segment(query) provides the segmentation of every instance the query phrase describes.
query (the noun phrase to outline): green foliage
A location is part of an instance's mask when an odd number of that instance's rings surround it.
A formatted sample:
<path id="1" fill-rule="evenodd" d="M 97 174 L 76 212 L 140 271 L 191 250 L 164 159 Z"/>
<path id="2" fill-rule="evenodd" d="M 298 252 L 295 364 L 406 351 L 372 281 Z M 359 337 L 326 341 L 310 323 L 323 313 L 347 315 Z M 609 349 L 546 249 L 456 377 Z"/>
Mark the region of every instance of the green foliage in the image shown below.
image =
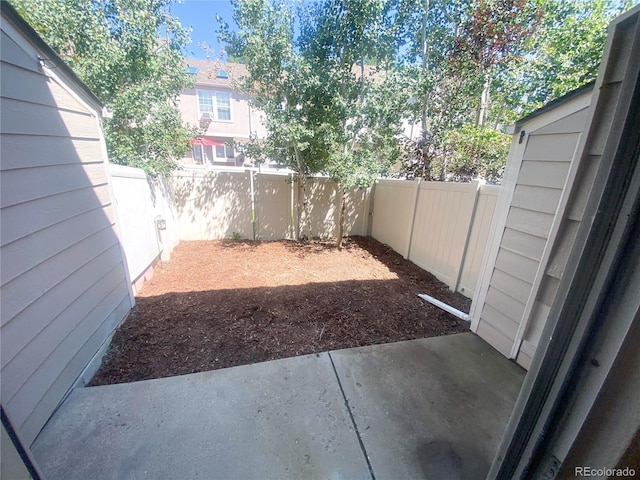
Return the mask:
<path id="1" fill-rule="evenodd" d="M 441 171 L 440 175 L 450 175 L 452 180 L 459 181 L 469 181 L 475 178 L 482 178 L 491 183 L 497 183 L 501 180 L 509 149 L 510 141 L 509 136 L 493 129 L 471 125 L 466 125 L 459 129 L 449 132 L 447 142 L 451 153 L 449 164 L 440 166 Z"/>
<path id="2" fill-rule="evenodd" d="M 18 11 L 45 39 L 113 113 L 112 119 L 104 119 L 104 129 L 110 160 L 115 163 L 140 167 L 152 175 L 167 173 L 177 167 L 176 160 L 188 151 L 193 132 L 183 122 L 176 105 L 178 93 L 192 82 L 185 71 L 182 51 L 188 40 L 187 32 L 169 12 L 170 0 L 12 0 Z"/>
<path id="3" fill-rule="evenodd" d="M 606 38 L 606 26 L 617 15 L 631 6 L 632 1 L 600 0 L 442 0 L 428 3 L 418 0 L 398 0 L 398 18 L 406 27 L 399 27 L 405 45 L 401 68 L 409 79 L 411 95 L 416 101 L 409 106 L 411 120 L 422 123 L 424 135 L 415 142 L 406 142 L 403 159 L 405 174 L 434 180 L 470 178 L 474 173 L 491 181 L 498 180 L 495 154 L 502 152 L 507 155 L 506 145 L 494 134 L 492 144 L 486 132 L 496 130 L 570 91 L 595 79 Z M 464 162 L 462 156 L 471 154 L 480 146 L 479 151 L 485 152 L 483 169 L 473 157 Z"/>

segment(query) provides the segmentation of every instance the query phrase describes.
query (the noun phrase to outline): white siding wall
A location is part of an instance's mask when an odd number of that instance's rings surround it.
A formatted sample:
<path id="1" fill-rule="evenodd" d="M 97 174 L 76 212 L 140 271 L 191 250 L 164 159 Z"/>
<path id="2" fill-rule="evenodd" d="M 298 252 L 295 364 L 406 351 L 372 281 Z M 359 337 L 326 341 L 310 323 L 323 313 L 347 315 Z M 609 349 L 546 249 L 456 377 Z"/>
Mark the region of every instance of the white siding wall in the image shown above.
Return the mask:
<path id="1" fill-rule="evenodd" d="M 0 249 L 2 301 L 1 322 L 1 400 L 14 426 L 27 443 L 31 442 L 90 361 L 133 305 L 118 237 L 114 229 L 115 224 L 100 128 L 96 112 L 78 96 L 72 93 L 68 84 L 54 71 L 40 71 L 36 51 L 30 42 L 3 19 L 1 45 L 2 52 L 1 79 L 1 220 Z"/>
<path id="2" fill-rule="evenodd" d="M 524 148 L 513 148 L 509 163 L 518 171 L 505 217 L 496 230 L 497 249 L 484 277 L 481 296 L 472 308 L 473 327 L 478 334 L 506 356 L 516 358 L 521 365 L 528 369 L 555 293 L 553 281 L 544 281 L 541 276 L 546 264 L 544 253 L 554 240 L 552 230 L 563 193 L 566 189 L 573 158 L 587 117 L 590 91 L 564 105 L 562 114 L 551 110 L 521 127 L 527 133 Z M 513 141 L 516 147 L 520 136 L 516 134 Z M 548 267 L 553 270 L 553 261 Z M 522 347 L 518 348 L 521 339 Z"/>

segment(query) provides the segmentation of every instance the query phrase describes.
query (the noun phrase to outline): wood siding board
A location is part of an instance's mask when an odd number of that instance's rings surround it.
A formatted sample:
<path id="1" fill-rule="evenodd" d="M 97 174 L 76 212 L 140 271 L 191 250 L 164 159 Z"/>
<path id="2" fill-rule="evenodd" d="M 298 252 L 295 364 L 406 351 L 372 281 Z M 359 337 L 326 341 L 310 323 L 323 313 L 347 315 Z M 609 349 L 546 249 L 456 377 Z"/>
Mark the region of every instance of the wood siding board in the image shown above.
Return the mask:
<path id="1" fill-rule="evenodd" d="M 578 133 L 538 135 L 537 132 L 533 132 L 529 137 L 528 143 L 524 153 L 524 164 L 528 161 L 538 161 L 547 163 L 572 161 L 576 145 L 579 137 Z"/>
<path id="2" fill-rule="evenodd" d="M 42 75 L 41 73 L 16 67 L 12 65 L 3 65 L 0 75 L 1 84 L 0 93 L 3 99 L 9 99 L 46 106 L 83 114 L 90 114 L 88 109 L 52 78 Z"/>
<path id="3" fill-rule="evenodd" d="M 523 185 L 516 185 L 511 205 L 514 207 L 551 214 L 555 214 L 562 193 L 562 189 Z"/>
<path id="4" fill-rule="evenodd" d="M 49 388 L 42 396 L 20 428 L 28 442 L 32 442 L 35 438 L 44 424 L 64 398 L 70 387 L 80 375 L 87 362 L 100 347 L 104 341 L 106 330 L 113 331 L 128 312 L 130 307 L 128 294 L 117 304 L 117 300 L 121 292 L 114 290 L 102 305 L 110 303 L 117 306 L 110 308 L 112 314 L 102 317 L 102 324 L 80 348 L 66 365 L 64 369 L 51 384 Z M 119 289 L 128 291 L 124 282 L 120 284 Z M 64 352 L 64 349 L 57 349 L 55 353 Z M 63 359 L 55 358 L 55 362 Z M 68 353 L 63 356 L 68 357 Z"/>
<path id="5" fill-rule="evenodd" d="M 0 197 L 3 207 L 6 207 L 30 201 L 84 188 L 107 184 L 106 170 L 104 164 L 96 162 L 89 164 L 75 164 L 4 171 L 0 183 L 1 192 Z"/>
<path id="6" fill-rule="evenodd" d="M 494 266 L 501 270 L 507 272 L 513 276 L 528 283 L 533 284 L 538 265 L 538 262 L 535 261 L 522 256 L 514 252 L 511 252 L 501 247 Z"/>
<path id="7" fill-rule="evenodd" d="M 22 311 L 17 316 L 6 319 L 2 329 L 2 349 L 1 353 L 3 366 L 7 363 L 39 333 L 48 325 L 51 320 L 61 314 L 73 303 L 105 275 L 119 265 L 122 270 L 120 251 L 118 246 L 114 246 L 102 253 L 58 284 L 49 290 L 48 294 L 42 297 Z"/>
<path id="8" fill-rule="evenodd" d="M 520 366 L 526 370 L 529 370 L 532 362 L 532 357 L 527 354 L 527 353 L 522 351 L 522 348 L 519 353 L 516 361 Z"/>
<path id="9" fill-rule="evenodd" d="M 506 224 L 506 228 L 510 228 L 519 232 L 536 236 L 545 239 L 547 238 L 550 231 L 554 216 L 550 214 L 528 210 L 516 207 L 512 207 L 509 212 Z"/>
<path id="10" fill-rule="evenodd" d="M 533 132 L 536 136 L 548 134 L 566 134 L 575 133 L 579 134 L 583 131 L 587 117 L 588 112 L 588 108 L 583 108 L 568 116 L 547 125 Z"/>
<path id="11" fill-rule="evenodd" d="M 1 141 L 2 149 L 2 171 L 21 168 L 41 167 L 67 164 L 90 163 L 102 161 L 102 154 L 100 142 L 96 139 L 73 139 L 62 137 L 38 137 L 37 142 L 22 135 L 12 135 L 3 133 Z M 52 157 L 51 152 L 57 152 Z"/>
<path id="12" fill-rule="evenodd" d="M 101 253 L 117 244 L 119 239 L 113 234 L 106 234 L 102 231 L 75 244 L 53 256 L 3 286 L 3 292 L 2 325 L 47 293 L 49 289 L 61 282 L 84 265 L 92 260 Z"/>
<path id="13" fill-rule="evenodd" d="M 515 324 L 519 324 L 525 307 L 525 304 L 503 292 L 495 286 L 490 286 L 485 303 L 491 306 L 496 310 L 502 313 L 506 317 L 512 320 Z"/>
<path id="14" fill-rule="evenodd" d="M 493 306 L 485 302 L 483 309 L 482 317 L 486 322 L 490 323 L 492 327 L 504 335 L 511 343 L 510 348 L 513 343 L 518 327 L 518 323 L 504 314 Z"/>
<path id="15" fill-rule="evenodd" d="M 510 296 L 525 304 L 529 296 L 532 286 L 531 284 L 513 276 L 497 268 L 494 271 L 491 281 L 491 285 L 494 286 Z"/>
<path id="16" fill-rule="evenodd" d="M 38 64 L 37 60 L 26 52 L 5 32 L 7 26 L 3 25 L 1 35 L 0 48 L 2 63 L 21 67 L 22 68 L 37 72 L 38 70 Z"/>
<path id="17" fill-rule="evenodd" d="M 105 221 L 101 224 L 100 228 L 107 224 L 111 225 L 113 221 L 111 209 L 107 208 L 110 204 L 110 193 L 107 183 L 96 187 L 90 186 L 40 199 L 14 205 L 0 210 L 1 218 L 0 223 L 3 227 L 0 231 L 0 241 L 3 248 L 18 240 L 55 226 L 79 216 L 86 220 L 91 215 L 103 216 Z M 79 226 L 73 223 L 74 227 Z M 10 224 L 11 228 L 7 228 Z"/>
<path id="18" fill-rule="evenodd" d="M 564 185 L 570 166 L 570 161 L 547 162 L 530 160 L 523 162 L 518 179 L 518 184 L 523 185 L 562 189 Z"/>
<path id="19" fill-rule="evenodd" d="M 37 135 L 96 139 L 100 137 L 97 131 L 97 125 L 92 115 L 62 110 L 42 105 L 9 99 L 4 99 L 0 107 L 1 118 L 11 118 L 11 122 L 3 122 L 3 133 L 26 135 L 32 137 Z"/>
<path id="20" fill-rule="evenodd" d="M 62 370 L 65 364 L 53 357 L 58 350 L 65 349 L 64 354 L 72 354 L 75 348 L 80 348 L 90 335 L 86 329 L 90 329 L 92 333 L 108 315 L 110 310 L 122 300 L 125 290 L 128 294 L 128 289 L 124 283 L 120 265 L 115 266 L 69 305 L 67 309 L 47 324 L 45 328 L 17 353 L 13 361 L 3 366 L 3 401 L 11 402 L 15 399 L 24 403 L 26 399 L 17 397 L 23 388 L 28 388 L 21 397 L 34 393 L 32 389 L 41 389 L 45 385 L 44 392 L 50 385 L 45 382 L 55 379 L 58 371 Z M 37 402 L 37 396 L 29 401 Z M 114 299 L 114 290 L 118 299 Z"/>
<path id="21" fill-rule="evenodd" d="M 507 337 L 493 326 L 491 322 L 486 320 L 484 317 L 481 317 L 476 333 L 485 341 L 504 356 L 508 356 L 512 345 L 513 341 Z"/>
<path id="22" fill-rule="evenodd" d="M 510 251 L 518 253 L 533 260 L 538 261 L 541 259 L 546 243 L 545 239 L 537 236 L 532 235 L 510 228 L 506 228 L 503 237 L 501 245 Z"/>

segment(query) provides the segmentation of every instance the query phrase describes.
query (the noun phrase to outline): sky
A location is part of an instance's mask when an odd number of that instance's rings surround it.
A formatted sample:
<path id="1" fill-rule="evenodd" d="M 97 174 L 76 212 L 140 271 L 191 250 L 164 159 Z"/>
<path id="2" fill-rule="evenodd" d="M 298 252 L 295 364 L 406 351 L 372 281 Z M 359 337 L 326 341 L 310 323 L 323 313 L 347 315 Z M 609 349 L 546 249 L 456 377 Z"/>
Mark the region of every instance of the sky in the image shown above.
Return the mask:
<path id="1" fill-rule="evenodd" d="M 216 20 L 216 14 L 218 14 L 229 23 L 233 23 L 232 16 L 232 7 L 229 0 L 184 0 L 174 3 L 171 7 L 171 11 L 174 16 L 179 18 L 184 27 L 192 29 L 190 36 L 192 41 L 187 47 L 186 58 L 198 58 L 202 59 L 207 58 L 205 50 L 199 46 L 203 43 L 208 44 L 212 49 L 212 55 L 217 56 L 220 51 L 223 47 L 217 40 L 216 31 L 218 27 L 218 23 Z"/>

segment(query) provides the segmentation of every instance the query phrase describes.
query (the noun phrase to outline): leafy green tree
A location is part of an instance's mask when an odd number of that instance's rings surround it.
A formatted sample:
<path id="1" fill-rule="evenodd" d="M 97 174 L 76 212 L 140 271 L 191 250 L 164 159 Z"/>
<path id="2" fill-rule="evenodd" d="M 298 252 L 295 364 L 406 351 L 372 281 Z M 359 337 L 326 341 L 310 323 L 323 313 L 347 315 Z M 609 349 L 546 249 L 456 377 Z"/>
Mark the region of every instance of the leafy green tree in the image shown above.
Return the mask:
<path id="1" fill-rule="evenodd" d="M 244 61 L 250 74 L 241 85 L 251 97 L 254 106 L 266 113 L 267 138 L 247 148 L 257 157 L 267 156 L 296 171 L 303 190 L 303 206 L 307 207 L 306 176 L 325 172 L 338 183 L 341 194 L 340 217 L 337 235 L 338 246 L 342 241 L 346 192 L 351 187 L 369 185 L 394 158 L 383 155 L 394 146 L 394 134 L 398 131 L 400 112 L 391 75 L 386 75 L 368 65 L 369 61 L 383 62 L 390 59 L 391 46 L 384 51 L 381 44 L 392 45 L 392 36 L 385 37 L 385 3 L 362 0 L 339 1 L 328 0 L 301 7 L 296 13 L 289 4 L 275 4 L 265 0 L 234 1 L 234 19 L 240 30 L 234 33 L 225 23 L 220 30 L 220 38 L 229 44 L 229 52 Z M 308 212 L 305 207 L 308 237 L 311 237 Z M 298 34 L 294 35 L 296 21 Z"/>
<path id="2" fill-rule="evenodd" d="M 178 166 L 176 161 L 188 151 L 193 132 L 182 120 L 177 104 L 178 93 L 192 83 L 186 71 L 182 51 L 188 40 L 187 32 L 169 12 L 171 0 L 12 0 L 19 12 L 43 37 L 112 112 L 112 118 L 104 119 L 105 138 L 110 158 L 113 162 L 142 168 L 152 175 L 169 172 Z"/>

